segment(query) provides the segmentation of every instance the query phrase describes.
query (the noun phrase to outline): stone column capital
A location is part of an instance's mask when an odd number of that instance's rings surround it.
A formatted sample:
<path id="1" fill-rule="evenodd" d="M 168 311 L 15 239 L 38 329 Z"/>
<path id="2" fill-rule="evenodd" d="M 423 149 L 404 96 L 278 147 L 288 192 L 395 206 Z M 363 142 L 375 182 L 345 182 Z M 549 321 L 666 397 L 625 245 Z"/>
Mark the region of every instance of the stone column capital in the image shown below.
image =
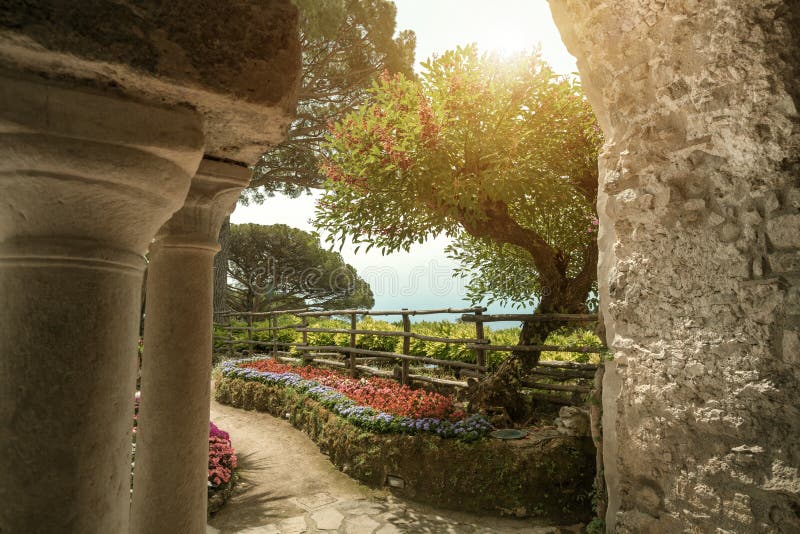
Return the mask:
<path id="1" fill-rule="evenodd" d="M 203 136 L 201 118 L 196 112 L 182 108 L 166 108 L 66 85 L 46 84 L 40 80 L 0 75 L 0 197 L 6 201 L 9 209 L 0 210 L 0 264 L 24 266 L 71 265 L 141 273 L 144 268 L 144 256 L 151 237 L 181 204 L 203 153 Z"/>
<path id="2" fill-rule="evenodd" d="M 153 245 L 153 250 L 168 248 L 189 248 L 207 250 L 214 253 L 219 250 L 218 237 L 221 226 L 224 220 L 234 209 L 240 193 L 249 183 L 252 172 L 247 166 L 205 158 L 202 161 L 192 182 L 184 204 L 158 232 Z"/>

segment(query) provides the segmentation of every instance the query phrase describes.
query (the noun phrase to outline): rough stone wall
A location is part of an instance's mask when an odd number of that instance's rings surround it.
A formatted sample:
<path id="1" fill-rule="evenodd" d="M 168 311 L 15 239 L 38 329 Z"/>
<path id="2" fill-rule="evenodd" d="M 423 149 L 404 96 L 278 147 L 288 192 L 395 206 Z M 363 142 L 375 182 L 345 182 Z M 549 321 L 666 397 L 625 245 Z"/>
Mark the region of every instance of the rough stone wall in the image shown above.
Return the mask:
<path id="1" fill-rule="evenodd" d="M 583 83 L 607 137 L 600 163 L 600 278 L 602 308 L 614 361 L 606 371 L 604 400 L 605 468 L 609 497 L 608 526 L 616 532 L 800 532 L 800 185 L 800 129 L 798 118 L 800 83 L 800 2 L 757 0 L 550 0 L 555 20 L 570 51 L 577 57 Z"/>

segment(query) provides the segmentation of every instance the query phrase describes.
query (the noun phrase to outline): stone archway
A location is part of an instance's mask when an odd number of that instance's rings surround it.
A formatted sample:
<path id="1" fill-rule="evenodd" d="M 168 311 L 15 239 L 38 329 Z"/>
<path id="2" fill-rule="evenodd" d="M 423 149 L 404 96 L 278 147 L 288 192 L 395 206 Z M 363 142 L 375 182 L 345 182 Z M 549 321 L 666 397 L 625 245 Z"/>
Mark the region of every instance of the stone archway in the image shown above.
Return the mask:
<path id="1" fill-rule="evenodd" d="M 608 340 L 615 357 L 605 377 L 605 472 L 609 493 L 608 526 L 621 532 L 730 531 L 794 532 L 800 530 L 800 370 L 800 212 L 798 96 L 800 6 L 794 0 L 639 1 L 550 0 L 567 46 L 577 58 L 584 85 L 608 139 L 601 161 L 600 288 Z M 76 10 L 44 1 L 25 2 L 17 11 L 0 10 L 0 125 L 4 137 L 0 199 L 9 203 L 0 214 L 0 285 L 5 307 L 0 318 L 0 492 L 0 524 L 12 530 L 28 530 L 34 513 L 40 530 L 122 532 L 128 525 L 126 400 L 133 391 L 133 364 L 120 359 L 120 354 L 134 354 L 143 253 L 156 231 L 181 205 L 204 153 L 216 160 L 250 161 L 267 144 L 279 140 L 291 115 L 299 66 L 294 12 L 287 1 L 225 3 L 143 2 L 136 9 L 121 3 L 90 0 Z M 238 53 L 232 58 L 220 44 L 235 41 Z"/>
<path id="2" fill-rule="evenodd" d="M 600 249 L 599 274 L 602 311 L 613 357 L 604 377 L 604 458 L 608 498 L 607 524 L 611 532 L 797 532 L 800 528 L 800 187 L 800 125 L 797 107 L 800 103 L 800 3 L 789 1 L 722 0 L 709 2 L 550 0 L 552 11 L 568 49 L 576 56 L 583 83 L 608 140 L 600 158 Z"/>

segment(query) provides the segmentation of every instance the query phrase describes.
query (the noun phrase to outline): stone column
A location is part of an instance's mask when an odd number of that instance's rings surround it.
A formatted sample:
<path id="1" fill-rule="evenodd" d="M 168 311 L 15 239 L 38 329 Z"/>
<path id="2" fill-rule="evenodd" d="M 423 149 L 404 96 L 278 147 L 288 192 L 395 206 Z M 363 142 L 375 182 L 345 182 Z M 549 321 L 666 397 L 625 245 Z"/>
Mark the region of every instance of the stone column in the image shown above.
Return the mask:
<path id="1" fill-rule="evenodd" d="M 120 533 L 128 530 L 132 412 L 144 253 L 157 230 L 180 206 L 204 151 L 200 117 L 185 108 L 167 109 L 114 96 L 70 88 L 49 80 L 0 77 L 0 372 L 0 528 L 3 532 Z"/>
<path id="2" fill-rule="evenodd" d="M 139 414 L 132 514 L 132 532 L 144 534 L 159 532 L 202 533 L 206 527 L 210 377 L 212 341 L 213 259 L 219 248 L 217 241 L 222 221 L 234 208 L 240 192 L 250 182 L 249 168 L 205 159 L 194 179 L 185 204 L 160 230 L 152 247 L 147 281 L 144 350 L 142 373 L 142 397 Z"/>
<path id="3" fill-rule="evenodd" d="M 800 152 L 800 77 L 800 5 L 795 1 L 718 0 L 714 1 L 549 0 L 568 50 L 576 56 L 582 80 L 607 139 L 600 160 L 598 211 L 600 218 L 598 284 L 609 345 L 615 358 L 604 374 L 603 411 L 604 453 L 608 499 L 607 526 L 610 532 L 800 532 Z"/>

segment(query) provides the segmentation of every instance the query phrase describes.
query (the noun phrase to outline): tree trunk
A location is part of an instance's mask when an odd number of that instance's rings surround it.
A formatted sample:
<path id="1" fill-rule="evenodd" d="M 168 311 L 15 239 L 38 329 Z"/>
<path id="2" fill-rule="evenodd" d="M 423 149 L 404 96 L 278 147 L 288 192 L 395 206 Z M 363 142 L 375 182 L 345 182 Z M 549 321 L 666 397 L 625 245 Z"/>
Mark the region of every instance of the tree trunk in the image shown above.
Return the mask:
<path id="1" fill-rule="evenodd" d="M 469 411 L 483 413 L 489 417 L 494 426 L 501 427 L 525 426 L 531 418 L 532 407 L 529 400 L 522 392 L 522 383 L 531 370 L 537 365 L 541 353 L 516 351 L 504 361 L 497 370 L 479 382 L 472 382 L 467 393 L 469 401 Z M 571 299 L 567 295 L 577 294 L 565 278 L 562 287 L 558 294 L 551 293 L 543 297 L 534 313 L 584 313 L 586 309 L 585 299 Z M 525 321 L 522 326 L 518 345 L 544 345 L 548 335 L 566 323 L 560 322 L 534 321 Z"/>
<path id="2" fill-rule="evenodd" d="M 219 241 L 221 248 L 214 258 L 214 285 L 213 302 L 214 322 L 227 323 L 227 318 L 218 317 L 217 314 L 228 311 L 227 301 L 226 303 L 227 285 L 228 262 L 230 246 L 230 218 L 228 215 L 225 219 L 221 227 L 219 235 Z"/>

